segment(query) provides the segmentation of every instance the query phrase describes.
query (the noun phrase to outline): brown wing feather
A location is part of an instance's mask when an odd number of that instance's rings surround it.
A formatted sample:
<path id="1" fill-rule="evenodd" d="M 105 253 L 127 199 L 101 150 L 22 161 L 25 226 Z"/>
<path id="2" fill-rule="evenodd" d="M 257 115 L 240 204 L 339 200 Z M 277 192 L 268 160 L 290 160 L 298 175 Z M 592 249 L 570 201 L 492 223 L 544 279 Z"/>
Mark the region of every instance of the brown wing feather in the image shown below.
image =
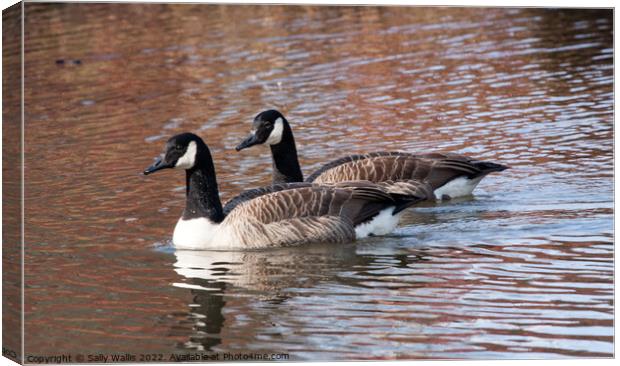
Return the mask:
<path id="1" fill-rule="evenodd" d="M 284 190 L 276 190 L 244 201 L 236 205 L 222 223 L 245 247 L 295 245 L 311 242 L 341 242 L 355 240 L 355 226 L 372 218 L 385 208 L 395 207 L 395 211 L 408 206 L 415 202 L 409 199 L 402 200 L 397 195 L 389 193 L 385 188 L 370 182 L 355 181 L 357 182 L 344 182 L 328 185 L 310 184 Z"/>
<path id="2" fill-rule="evenodd" d="M 378 203 L 378 206 L 384 208 L 395 204 L 395 200 L 384 188 L 369 182 L 343 182 L 331 185 L 323 185 L 315 184 L 265 194 L 243 202 L 236 206 L 229 214 L 226 219 L 227 221 L 236 220 L 251 219 L 261 223 L 266 224 L 294 218 L 320 216 L 339 216 L 353 223 L 358 221 L 357 215 L 367 203 Z"/>
<path id="3" fill-rule="evenodd" d="M 451 180 L 461 176 L 472 178 L 487 174 L 493 171 L 501 171 L 507 167 L 497 164 L 478 161 L 458 154 L 438 153 L 433 153 L 417 155 L 397 152 L 387 152 L 383 153 L 374 153 L 363 155 L 352 155 L 327 164 L 309 177 L 308 180 L 317 183 L 329 183 L 354 180 L 367 180 L 372 182 L 423 181 L 429 184 L 432 189 L 437 189 Z"/>
<path id="4" fill-rule="evenodd" d="M 406 197 L 419 197 L 424 200 L 429 199 L 433 199 L 434 195 L 432 187 L 428 184 L 420 181 L 410 180 L 402 180 L 398 181 L 387 181 L 376 183 L 379 185 L 392 195 L 398 195 Z"/>

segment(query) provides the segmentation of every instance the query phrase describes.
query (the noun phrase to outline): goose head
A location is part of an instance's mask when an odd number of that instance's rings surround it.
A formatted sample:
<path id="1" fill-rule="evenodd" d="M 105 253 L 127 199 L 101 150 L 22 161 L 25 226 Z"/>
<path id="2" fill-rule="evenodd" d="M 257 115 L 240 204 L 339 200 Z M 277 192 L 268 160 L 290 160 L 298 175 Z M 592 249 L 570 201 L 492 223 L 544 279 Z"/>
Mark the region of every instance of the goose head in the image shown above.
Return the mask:
<path id="1" fill-rule="evenodd" d="M 256 116 L 253 122 L 251 134 L 235 148 L 238 151 L 256 145 L 262 144 L 275 145 L 281 142 L 286 121 L 283 115 L 278 110 L 268 110 L 260 113 Z"/>
<path id="2" fill-rule="evenodd" d="M 163 169 L 175 168 L 188 170 L 194 168 L 197 161 L 197 156 L 200 150 L 204 149 L 205 145 L 202 139 L 196 135 L 191 133 L 183 133 L 171 137 L 166 143 L 163 154 L 157 160 L 154 164 L 144 170 L 143 174 L 147 175 Z"/>

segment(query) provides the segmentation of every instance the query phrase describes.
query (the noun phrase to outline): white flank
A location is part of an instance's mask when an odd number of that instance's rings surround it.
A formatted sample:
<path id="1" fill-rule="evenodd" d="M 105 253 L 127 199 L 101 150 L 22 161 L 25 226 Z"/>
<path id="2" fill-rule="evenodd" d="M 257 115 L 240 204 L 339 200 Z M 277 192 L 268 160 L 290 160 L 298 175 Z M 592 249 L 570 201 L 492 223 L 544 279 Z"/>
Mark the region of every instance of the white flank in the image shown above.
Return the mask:
<path id="1" fill-rule="evenodd" d="M 451 198 L 455 198 L 467 196 L 471 195 L 473 191 L 483 177 L 479 177 L 474 179 L 469 179 L 466 177 L 460 177 L 450 181 L 434 191 L 435 196 L 437 200 L 442 200 L 444 196 L 448 196 Z"/>
<path id="2" fill-rule="evenodd" d="M 371 234 L 376 235 L 384 235 L 389 233 L 395 229 L 399 222 L 402 213 L 395 215 L 392 214 L 394 207 L 392 206 L 383 210 L 369 222 L 361 224 L 355 227 L 356 239 L 365 238 Z"/>
<path id="3" fill-rule="evenodd" d="M 175 227 L 173 237 L 173 243 L 176 248 L 185 249 L 202 249 L 207 248 L 219 230 L 219 225 L 206 218 L 199 218 L 184 220 L 180 218 Z"/>
<path id="4" fill-rule="evenodd" d="M 221 250 L 242 249 L 241 242 L 236 234 L 235 230 L 231 230 L 230 226 L 223 223 L 217 224 L 206 218 L 202 217 L 188 220 L 179 219 L 175 228 L 173 235 L 173 244 L 177 249 L 200 250 Z"/>
<path id="5" fill-rule="evenodd" d="M 275 122 L 274 128 L 273 129 L 266 141 L 266 143 L 270 145 L 274 145 L 280 143 L 282 138 L 283 128 L 283 122 L 282 118 L 278 118 Z"/>
<path id="6" fill-rule="evenodd" d="M 180 158 L 177 161 L 175 168 L 186 169 L 191 169 L 194 165 L 196 156 L 196 152 L 197 148 L 195 141 L 191 141 L 188 146 L 184 155 Z"/>

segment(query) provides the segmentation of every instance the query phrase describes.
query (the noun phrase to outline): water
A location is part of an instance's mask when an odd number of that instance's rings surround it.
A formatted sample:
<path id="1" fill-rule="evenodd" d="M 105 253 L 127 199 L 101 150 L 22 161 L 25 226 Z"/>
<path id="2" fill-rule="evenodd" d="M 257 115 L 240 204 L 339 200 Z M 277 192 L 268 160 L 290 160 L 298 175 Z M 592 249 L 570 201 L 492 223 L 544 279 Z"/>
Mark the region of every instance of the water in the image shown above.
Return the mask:
<path id="1" fill-rule="evenodd" d="M 613 355 L 613 87 L 612 11 L 467 8 L 326 7 L 76 4 L 26 4 L 26 130 L 25 141 L 26 211 L 25 304 L 26 354 L 89 353 L 181 353 L 193 351 L 290 353 L 290 360 L 434 358 L 526 358 L 609 357 Z M 207 141 L 213 153 L 223 200 L 270 181 L 270 155 L 265 147 L 236 153 L 233 149 L 249 132 L 252 116 L 267 108 L 279 108 L 293 125 L 305 174 L 342 154 L 383 150 L 452 151 L 510 165 L 513 169 L 485 178 L 473 198 L 411 209 L 394 235 L 341 246 L 325 245 L 252 252 L 175 252 L 168 243 L 184 202 L 184 175 L 170 171 L 147 177 L 139 174 L 160 152 L 166 139 L 177 132 L 196 131 Z"/>

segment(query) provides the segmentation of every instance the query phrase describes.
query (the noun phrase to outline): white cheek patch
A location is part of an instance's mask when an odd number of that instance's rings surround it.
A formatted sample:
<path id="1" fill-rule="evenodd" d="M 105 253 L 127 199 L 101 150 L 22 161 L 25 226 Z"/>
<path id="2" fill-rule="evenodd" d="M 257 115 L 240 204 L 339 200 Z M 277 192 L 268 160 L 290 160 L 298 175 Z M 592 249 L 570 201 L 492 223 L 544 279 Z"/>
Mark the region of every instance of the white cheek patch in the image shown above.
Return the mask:
<path id="1" fill-rule="evenodd" d="M 282 138 L 283 128 L 283 122 L 282 118 L 278 118 L 275 122 L 274 128 L 265 142 L 270 145 L 274 145 L 280 143 Z"/>
<path id="2" fill-rule="evenodd" d="M 186 169 L 190 169 L 194 166 L 196 155 L 197 146 L 195 142 L 191 141 L 188 146 L 185 153 L 182 157 L 178 159 L 176 165 L 175 163 L 175 168 Z"/>

